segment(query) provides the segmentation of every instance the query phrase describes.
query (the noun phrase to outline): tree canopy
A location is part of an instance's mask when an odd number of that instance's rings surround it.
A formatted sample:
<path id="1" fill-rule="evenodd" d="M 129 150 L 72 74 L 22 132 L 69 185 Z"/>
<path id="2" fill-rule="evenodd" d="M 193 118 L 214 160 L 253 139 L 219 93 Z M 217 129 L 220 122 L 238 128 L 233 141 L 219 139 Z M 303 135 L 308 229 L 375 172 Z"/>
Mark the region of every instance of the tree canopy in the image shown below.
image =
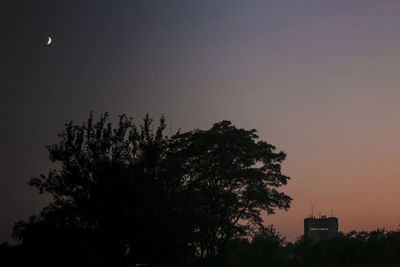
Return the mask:
<path id="1" fill-rule="evenodd" d="M 250 130 L 238 129 L 227 120 L 214 124 L 210 130 L 197 130 L 175 135 L 170 139 L 169 152 L 180 157 L 180 189 L 190 193 L 195 200 L 191 210 L 195 211 L 194 232 L 198 233 L 198 237 L 193 239 L 192 245 L 200 251 L 201 256 L 208 255 L 215 255 L 224 248 L 227 242 L 233 238 L 248 236 L 253 228 L 262 225 L 261 211 L 271 214 L 277 209 L 289 209 L 291 198 L 283 193 L 278 191 L 277 188 L 286 184 L 289 178 L 281 173 L 281 164 L 286 156 L 283 152 L 275 153 L 275 147 L 264 141 L 257 141 L 256 129 Z"/>
<path id="2" fill-rule="evenodd" d="M 290 179 L 281 173 L 281 165 L 286 156 L 284 152 L 276 152 L 274 146 L 258 139 L 255 131 L 236 128 L 229 120 L 216 123 L 209 129 L 178 132 L 169 137 L 165 135 L 165 120 L 162 116 L 155 130 L 148 115 L 144 119 L 142 125 L 136 127 L 132 118 L 121 114 L 117 125 L 113 126 L 108 114 L 101 115 L 97 122 L 91 113 L 89 119 L 79 126 L 70 121 L 59 135 L 59 142 L 48 147 L 50 160 L 58 166 L 47 174 L 32 178 L 29 183 L 42 193 L 49 194 L 52 199 L 39 215 L 15 224 L 14 235 L 26 246 L 39 243 L 44 247 L 43 252 L 59 247 L 58 251 L 67 252 L 72 243 L 80 258 L 75 261 L 70 257 L 68 262 L 76 266 L 84 257 L 86 266 L 112 266 L 143 262 L 163 266 L 183 266 L 193 262 L 213 262 L 214 258 L 223 252 L 230 240 L 251 236 L 257 228 L 263 227 L 262 213 L 273 214 L 276 209 L 288 210 L 292 198 L 277 190 Z"/>

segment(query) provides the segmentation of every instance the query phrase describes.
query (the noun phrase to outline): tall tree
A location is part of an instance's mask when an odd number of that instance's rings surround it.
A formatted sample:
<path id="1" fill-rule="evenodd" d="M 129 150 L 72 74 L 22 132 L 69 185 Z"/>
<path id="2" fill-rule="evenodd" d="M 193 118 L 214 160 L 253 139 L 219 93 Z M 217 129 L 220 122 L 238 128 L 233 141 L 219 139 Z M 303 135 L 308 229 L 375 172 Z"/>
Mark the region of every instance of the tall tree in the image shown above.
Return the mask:
<path id="1" fill-rule="evenodd" d="M 264 141 L 259 141 L 255 130 L 238 129 L 228 121 L 223 121 L 213 125 L 210 130 L 196 130 L 184 133 L 179 133 L 170 140 L 169 151 L 171 155 L 176 155 L 175 162 L 180 162 L 181 171 L 179 172 L 180 188 L 191 196 L 191 201 L 185 206 L 191 210 L 193 222 L 192 226 L 193 235 L 190 244 L 201 257 L 212 257 L 223 250 L 229 240 L 250 235 L 253 229 L 262 224 L 262 211 L 272 215 L 277 208 L 287 210 L 290 206 L 291 198 L 276 189 L 286 184 L 290 177 L 281 174 L 281 164 L 287 155 L 283 152 L 275 152 L 275 147 Z"/>
<path id="2" fill-rule="evenodd" d="M 59 226 L 48 236 L 60 234 L 62 229 L 83 233 L 79 236 L 89 249 L 88 253 L 92 254 L 90 261 L 95 265 L 115 266 L 125 261 L 127 252 L 134 253 L 132 257 L 139 261 L 145 260 L 142 251 L 138 249 L 145 245 L 145 240 L 150 241 L 153 233 L 159 233 L 160 226 L 156 223 L 164 220 L 153 220 L 149 223 L 158 211 L 163 209 L 161 189 L 156 183 L 158 163 L 165 139 L 162 133 L 165 127 L 164 118 L 161 118 L 159 127 L 154 131 L 151 126 L 152 121 L 147 115 L 139 129 L 135 126 L 132 119 L 124 115 L 120 116 L 119 121 L 116 127 L 111 124 L 108 114 L 101 115 L 99 120 L 95 121 L 91 113 L 88 121 L 81 125 L 76 125 L 72 122 L 67 123 L 64 130 L 59 134 L 59 143 L 48 146 L 50 160 L 58 165 L 58 169 L 51 169 L 47 175 L 41 175 L 30 180 L 29 184 L 38 188 L 40 193 L 45 193 L 51 196 L 52 200 L 48 206 L 44 208 L 40 215 L 27 223 L 19 222 L 15 228 L 15 235 L 27 243 L 32 235 L 30 229 L 43 229 L 43 227 L 33 227 L 33 225 L 46 225 Z M 154 258 L 155 256 L 146 251 L 148 257 Z M 152 244 L 157 248 L 157 242 Z"/>

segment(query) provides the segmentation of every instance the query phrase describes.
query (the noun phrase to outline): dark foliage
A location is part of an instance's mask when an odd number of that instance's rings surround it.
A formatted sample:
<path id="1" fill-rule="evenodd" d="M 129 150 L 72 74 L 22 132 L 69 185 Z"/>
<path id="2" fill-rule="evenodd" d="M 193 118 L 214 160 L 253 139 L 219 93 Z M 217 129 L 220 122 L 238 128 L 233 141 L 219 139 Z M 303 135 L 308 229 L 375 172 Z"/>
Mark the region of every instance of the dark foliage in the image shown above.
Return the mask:
<path id="1" fill-rule="evenodd" d="M 14 237 L 22 242 L 16 247 L 1 248 L 11 258 L 14 252 L 20 256 L 15 264 L 41 266 L 132 266 L 137 263 L 146 263 L 152 266 L 167 266 L 226 265 L 220 260 L 226 257 L 226 248 L 237 242 L 245 242 L 256 229 L 260 229 L 251 244 L 258 252 L 248 258 L 255 261 L 265 245 L 281 251 L 281 239 L 275 239 L 271 228 L 262 228 L 261 211 L 271 215 L 277 209 L 288 209 L 292 198 L 276 190 L 290 178 L 281 174 L 281 164 L 285 158 L 284 152 L 275 153 L 275 147 L 258 139 L 255 130 L 238 129 L 226 120 L 215 124 L 207 131 L 197 130 L 175 134 L 170 137 L 164 137 L 165 121 L 162 116 L 158 127 L 154 131 L 151 120 L 147 115 L 138 129 L 132 119 L 122 115 L 116 127 L 112 126 L 107 114 L 101 116 L 99 121 L 95 122 L 92 113 L 87 122 L 81 125 L 66 124 L 57 144 L 48 146 L 50 160 L 57 164 L 58 168 L 50 170 L 48 174 L 32 178 L 29 183 L 43 194 L 49 194 L 53 200 L 38 215 L 15 224 Z M 273 254 L 275 263 L 280 257 Z"/>
<path id="2" fill-rule="evenodd" d="M 285 247 L 286 243 L 284 239 L 271 225 L 267 227 L 260 227 L 253 237 L 251 241 L 244 239 L 237 239 L 229 241 L 227 248 L 220 258 L 221 266 L 246 267 L 280 266 L 288 264 L 288 260 Z"/>
<path id="3" fill-rule="evenodd" d="M 290 252 L 293 257 L 293 262 L 300 266 L 400 266 L 400 235 L 400 230 L 396 231 L 387 231 L 383 229 L 378 229 L 370 232 L 359 232 L 353 231 L 346 234 L 340 233 L 334 238 L 317 242 L 313 242 L 302 237 L 298 239 L 292 247 Z"/>
<path id="4" fill-rule="evenodd" d="M 271 215 L 276 208 L 288 210 L 291 198 L 283 193 L 277 191 L 278 187 L 286 184 L 289 177 L 282 175 L 280 165 L 286 156 L 283 152 L 275 153 L 275 147 L 265 142 L 256 141 L 257 137 L 254 130 L 238 129 L 226 120 L 213 125 L 212 129 L 205 131 L 197 130 L 173 136 L 168 149 L 168 153 L 173 154 L 172 161 L 179 162 L 180 167 L 178 184 L 180 189 L 190 196 L 190 203 L 187 207 L 192 215 L 192 235 L 189 244 L 199 257 L 213 257 L 224 250 L 229 240 L 244 237 L 248 237 L 251 231 L 262 225 L 261 212 L 264 211 Z"/>
<path id="5" fill-rule="evenodd" d="M 318 266 L 333 266 L 337 267 L 342 266 L 400 266 L 400 230 L 394 231 L 387 231 L 383 229 L 379 229 L 369 232 L 351 232 L 346 234 L 341 233 L 336 237 L 329 239 L 318 241 L 318 242 L 306 239 L 302 236 L 296 242 L 292 243 L 285 242 L 272 226 L 259 229 L 251 241 L 244 239 L 238 239 L 230 240 L 226 249 L 219 259 L 220 266 L 241 267 L 291 266 L 301 267 Z"/>
<path id="6" fill-rule="evenodd" d="M 7 243 L 0 244 L 1 266 L 134 266 L 138 263 L 144 263 L 150 266 L 220 266 L 243 267 L 280 266 L 400 266 L 400 231 L 387 231 L 383 229 L 367 232 L 339 233 L 336 237 L 317 242 L 301 237 L 294 243 L 287 243 L 272 226 L 266 227 L 262 225 L 261 213 L 273 214 L 276 209 L 288 209 L 292 198 L 276 190 L 290 179 L 282 174 L 280 167 L 286 155 L 282 152 L 275 153 L 275 147 L 258 139 L 255 130 L 238 129 L 226 120 L 215 124 L 208 130 L 195 130 L 167 137 L 162 134 L 165 127 L 164 118 L 160 119 L 159 125 L 154 131 L 151 120 L 147 115 L 139 129 L 134 125 L 131 118 L 121 115 L 117 126 L 113 128 L 106 113 L 96 123 L 91 115 L 86 123 L 79 126 L 69 122 L 59 137 L 59 143 L 48 147 L 50 160 L 59 166 L 48 173 L 31 179 L 29 183 L 43 193 L 49 194 L 53 199 L 40 214 L 15 224 L 13 234 L 20 244 L 13 246 Z"/>

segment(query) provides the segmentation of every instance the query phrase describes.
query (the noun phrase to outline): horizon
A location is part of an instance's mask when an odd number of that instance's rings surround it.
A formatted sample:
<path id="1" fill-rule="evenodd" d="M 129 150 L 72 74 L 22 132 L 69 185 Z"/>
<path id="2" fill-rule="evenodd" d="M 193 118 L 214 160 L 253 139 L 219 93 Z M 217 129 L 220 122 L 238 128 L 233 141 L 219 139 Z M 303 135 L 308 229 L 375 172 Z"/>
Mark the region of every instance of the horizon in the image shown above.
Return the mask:
<path id="1" fill-rule="evenodd" d="M 92 110 L 96 117 L 107 111 L 114 120 L 118 114 L 126 114 L 140 121 L 148 112 L 155 121 L 164 113 L 166 117 L 167 132 L 176 130 L 207 129 L 220 120 L 230 120 L 237 128 L 256 129 L 260 138 L 288 154 L 282 165 L 284 173 L 292 178 L 281 190 L 294 199 L 289 210 L 264 217 L 264 225 L 272 224 L 291 242 L 303 233 L 303 220 L 311 210 L 332 214 L 339 219 L 339 231 L 368 231 L 380 228 L 395 230 L 400 226 L 400 207 L 394 204 L 400 200 L 397 190 L 400 185 L 400 144 L 397 140 L 400 133 L 399 115 L 400 83 L 398 72 L 400 65 L 400 16 L 400 3 L 395 1 L 379 2 L 367 0 L 360 3 L 341 0 L 327 2 L 309 1 L 292 3 L 281 1 L 203 1 L 199 2 L 173 1 L 117 1 L 112 4 L 106 1 L 60 2 L 42 0 L 34 3 L 27 1 L 5 4 L 6 15 L 1 17 L 5 30 L 5 40 L 1 43 L 3 77 L 0 84 L 2 104 L 1 159 L 0 214 L 0 242 L 11 241 L 12 223 L 38 213 L 47 203 L 48 198 L 41 196 L 27 184 L 29 178 L 47 172 L 51 165 L 47 158 L 45 146 L 57 142 L 57 135 L 69 119 L 81 124 Z"/>

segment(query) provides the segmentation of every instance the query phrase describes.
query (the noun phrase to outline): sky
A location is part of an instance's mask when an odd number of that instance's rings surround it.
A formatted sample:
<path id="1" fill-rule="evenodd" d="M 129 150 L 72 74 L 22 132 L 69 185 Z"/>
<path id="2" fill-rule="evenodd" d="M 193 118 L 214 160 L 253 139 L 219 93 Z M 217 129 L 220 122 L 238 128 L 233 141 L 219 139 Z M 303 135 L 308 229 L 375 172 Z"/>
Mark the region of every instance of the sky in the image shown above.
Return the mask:
<path id="1" fill-rule="evenodd" d="M 303 233 L 303 219 L 309 215 L 313 206 L 314 215 L 324 214 L 339 217 L 339 231 L 370 230 L 378 228 L 397 229 L 400 224 L 400 142 L 400 15 L 400 1 L 345 0 L 315 1 L 256 0 L 240 1 L 155 1 L 151 0 L 123 1 L 43 1 L 16 1 L 3 2 L 0 13 L 1 31 L 0 60 L 0 242 L 11 241 L 12 223 L 38 213 L 50 200 L 26 184 L 29 178 L 47 172 L 51 166 L 44 146 L 57 142 L 57 135 L 69 120 L 81 124 L 92 110 L 96 116 L 107 111 L 114 117 L 123 113 L 133 116 L 138 123 L 147 112 L 156 119 L 165 113 L 169 131 L 210 128 L 214 122 L 230 119 L 238 128 L 257 129 L 260 138 L 287 152 L 282 172 L 292 178 L 282 190 L 294 199 L 289 211 L 263 217 L 265 225 L 272 224 L 291 242 Z M 52 45 L 45 45 L 50 35 L 53 40 Z"/>

